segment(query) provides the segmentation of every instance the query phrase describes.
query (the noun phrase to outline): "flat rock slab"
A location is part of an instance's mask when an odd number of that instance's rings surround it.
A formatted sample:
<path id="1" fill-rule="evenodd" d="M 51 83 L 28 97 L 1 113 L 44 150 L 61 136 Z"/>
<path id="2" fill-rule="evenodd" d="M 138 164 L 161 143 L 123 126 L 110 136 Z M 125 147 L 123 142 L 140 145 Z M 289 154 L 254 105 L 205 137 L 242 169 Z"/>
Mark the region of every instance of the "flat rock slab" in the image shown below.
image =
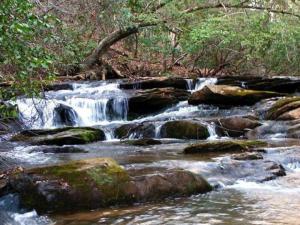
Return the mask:
<path id="1" fill-rule="evenodd" d="M 267 91 L 261 91 L 244 89 L 239 87 L 234 86 L 220 85 L 208 85 L 199 91 L 193 93 L 188 100 L 189 104 L 193 105 L 206 104 L 217 105 L 217 106 L 226 108 L 231 106 L 252 105 L 259 101 L 263 99 L 281 96 L 285 96 L 279 93 Z"/>

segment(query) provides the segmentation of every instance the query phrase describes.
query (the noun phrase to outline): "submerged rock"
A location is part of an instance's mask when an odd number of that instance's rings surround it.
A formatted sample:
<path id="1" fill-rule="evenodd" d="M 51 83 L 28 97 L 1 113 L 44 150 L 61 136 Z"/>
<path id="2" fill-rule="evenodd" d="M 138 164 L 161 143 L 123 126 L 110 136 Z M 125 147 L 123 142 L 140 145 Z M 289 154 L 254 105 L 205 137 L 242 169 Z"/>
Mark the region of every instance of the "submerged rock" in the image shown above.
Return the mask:
<path id="1" fill-rule="evenodd" d="M 153 89 L 141 91 L 138 91 L 133 97 L 128 100 L 128 117 L 132 119 L 142 115 L 152 114 L 160 111 L 177 103 L 181 101 L 187 100 L 190 94 L 189 92 L 184 90 L 172 88 L 161 88 L 157 89 Z"/>
<path id="2" fill-rule="evenodd" d="M 161 141 L 149 138 L 142 138 L 144 139 L 132 140 L 128 140 L 123 142 L 123 143 L 136 146 L 142 146 L 157 145 L 162 144 L 162 142 Z"/>
<path id="3" fill-rule="evenodd" d="M 169 121 L 162 125 L 161 129 L 160 134 L 162 138 L 168 138 L 187 139 L 206 139 L 209 137 L 209 133 L 207 127 L 203 125 L 196 122 L 191 121 L 187 121 L 181 120 L 183 121 Z"/>
<path id="4" fill-rule="evenodd" d="M 217 120 L 215 123 L 216 123 L 216 132 L 217 132 L 219 136 L 223 136 L 238 137 L 242 136 L 247 132 L 263 124 L 259 122 L 259 121 L 253 118 L 250 118 L 238 116 L 234 116 L 232 117 L 222 118 Z"/>
<path id="5" fill-rule="evenodd" d="M 152 200 L 160 200 L 166 197 L 175 196 L 182 196 L 207 192 L 212 189 L 205 179 L 190 172 L 179 169 L 174 169 L 170 170 L 164 169 L 154 169 L 126 171 L 113 160 L 109 158 L 97 158 L 85 160 L 75 161 L 66 164 L 32 169 L 22 172 L 13 174 L 9 179 L 9 184 L 12 191 L 19 193 L 24 206 L 35 209 L 39 212 L 47 212 L 52 211 L 59 212 L 88 209 L 92 209 L 111 206 L 124 203 L 127 204 Z"/>
<path id="6" fill-rule="evenodd" d="M 279 100 L 273 104 L 266 114 L 265 119 L 270 120 L 291 120 L 300 119 L 300 97 L 287 97 Z"/>
<path id="7" fill-rule="evenodd" d="M 170 87 L 179 89 L 183 89 L 186 90 L 187 88 L 187 83 L 185 79 L 181 78 L 155 78 L 153 79 L 145 80 L 128 82 L 126 83 L 121 83 L 120 86 L 121 89 L 144 89 L 163 88 Z"/>
<path id="8" fill-rule="evenodd" d="M 185 154 L 195 154 L 216 153 L 224 153 L 239 152 L 243 152 L 250 151 L 258 147 L 266 146 L 267 144 L 268 143 L 262 141 L 238 140 L 230 140 L 226 141 L 209 141 L 193 144 L 185 148 L 184 151 Z"/>
<path id="9" fill-rule="evenodd" d="M 30 151 L 30 153 L 35 152 L 52 153 L 86 153 L 89 151 L 83 150 L 83 149 L 72 146 L 56 146 L 46 147 L 47 146 L 40 148 L 36 148 Z"/>
<path id="10" fill-rule="evenodd" d="M 238 181 L 247 182 L 259 182 L 259 183 L 275 179 L 282 176 L 287 175 L 283 166 L 277 162 L 266 160 L 233 160 L 229 157 L 226 157 L 222 159 L 221 158 L 219 166 L 211 169 L 210 173 L 216 176 L 208 180 L 212 183 L 220 182 L 228 184 L 226 185 L 234 184 Z"/>
<path id="11" fill-rule="evenodd" d="M 143 123 L 139 124 L 133 123 L 135 124 L 127 124 L 123 125 L 116 129 L 114 133 L 115 133 L 116 138 L 121 139 L 125 139 L 130 137 L 135 138 L 154 138 L 155 136 L 155 127 L 153 124 L 147 123 Z"/>
<path id="12" fill-rule="evenodd" d="M 194 105 L 205 104 L 209 104 L 216 105 L 220 107 L 236 106 L 243 105 L 252 105 L 259 101 L 263 99 L 270 98 L 278 96 L 282 96 L 282 94 L 274 92 L 266 91 L 249 90 L 234 86 L 220 85 L 209 85 L 198 91 L 193 93 L 188 100 L 189 104 Z"/>
<path id="13" fill-rule="evenodd" d="M 74 128 L 72 127 L 68 127 L 64 128 L 53 129 L 47 130 L 48 129 L 37 130 L 29 130 L 23 131 L 19 134 L 15 135 L 12 139 L 12 141 L 25 141 L 35 145 L 65 145 L 84 144 L 92 142 L 97 141 L 105 140 L 105 135 L 103 131 L 99 129 L 83 127 Z"/>
<path id="14" fill-rule="evenodd" d="M 247 152 L 245 153 L 236 154 L 230 157 L 233 159 L 236 160 L 259 160 L 263 159 L 263 155 L 261 153 L 257 152 Z"/>

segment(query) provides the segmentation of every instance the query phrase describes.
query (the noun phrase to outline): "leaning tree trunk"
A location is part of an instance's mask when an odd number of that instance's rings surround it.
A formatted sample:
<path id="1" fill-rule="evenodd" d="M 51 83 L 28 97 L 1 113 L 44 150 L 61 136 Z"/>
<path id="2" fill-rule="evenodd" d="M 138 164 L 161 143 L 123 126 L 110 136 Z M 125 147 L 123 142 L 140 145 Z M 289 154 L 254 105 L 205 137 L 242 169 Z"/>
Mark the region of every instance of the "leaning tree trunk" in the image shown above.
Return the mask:
<path id="1" fill-rule="evenodd" d="M 62 76 L 69 75 L 74 75 L 83 71 L 90 69 L 94 66 L 98 64 L 101 64 L 101 59 L 111 46 L 125 38 L 133 34 L 134 34 L 138 33 L 140 28 L 141 28 L 158 25 L 155 23 L 144 23 L 129 27 L 125 28 L 122 28 L 113 32 L 106 37 L 102 40 L 100 41 L 98 45 L 93 51 L 81 64 L 68 66 L 63 69 L 61 73 Z"/>

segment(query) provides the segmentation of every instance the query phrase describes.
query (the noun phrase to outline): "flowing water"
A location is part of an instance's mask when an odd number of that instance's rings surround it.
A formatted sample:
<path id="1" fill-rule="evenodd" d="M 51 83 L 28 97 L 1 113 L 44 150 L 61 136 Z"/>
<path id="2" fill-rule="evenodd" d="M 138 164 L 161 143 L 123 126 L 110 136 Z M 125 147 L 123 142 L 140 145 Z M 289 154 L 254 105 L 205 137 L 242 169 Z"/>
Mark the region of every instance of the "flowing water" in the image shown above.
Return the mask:
<path id="1" fill-rule="evenodd" d="M 128 99 L 135 94 L 135 90 L 120 90 L 118 81 L 114 82 L 90 82 L 73 84 L 73 90 L 50 91 L 45 93 L 45 99 L 27 99 L 21 98 L 16 101 L 23 121 L 27 128 L 53 128 L 67 126 L 93 126 L 100 127 L 105 131 L 106 141 L 78 146 L 88 153 L 64 153 L 56 154 L 43 152 L 44 146 L 34 146 L 22 145 L 3 140 L 0 147 L 0 157 L 9 165 L 20 165 L 26 167 L 33 167 L 58 163 L 79 159 L 98 157 L 112 157 L 126 168 L 162 167 L 167 168 L 183 168 L 202 175 L 217 188 L 213 191 L 203 195 L 197 195 L 186 198 L 167 199 L 159 203 L 152 203 L 138 204 L 128 207 L 119 207 L 74 213 L 47 215 L 39 215 L 33 210 L 26 210 L 21 207 L 18 196 L 11 194 L 0 198 L 0 224 L 7 225 L 46 225 L 50 224 L 61 225 L 131 224 L 239 224 L 300 224 L 300 141 L 296 139 L 286 139 L 284 135 L 286 131 L 283 124 L 273 124 L 268 121 L 264 121 L 264 128 L 260 138 L 267 139 L 270 144 L 263 154 L 265 159 L 281 163 L 286 170 L 287 176 L 261 183 L 261 179 L 268 175 L 263 170 L 264 162 L 259 160 L 254 162 L 246 161 L 238 163 L 232 161 L 229 155 L 211 154 L 204 156 L 191 156 L 181 154 L 182 149 L 196 140 L 189 140 L 161 139 L 161 127 L 167 120 L 194 119 L 199 121 L 207 127 L 210 135 L 209 140 L 222 139 L 229 137 L 218 137 L 213 119 L 227 116 L 240 115 L 247 115 L 252 113 L 261 106 L 247 107 L 237 107 L 227 110 L 208 105 L 190 106 L 185 100 L 159 113 L 129 121 L 127 117 L 128 109 Z M 128 123 L 150 123 L 155 125 L 155 138 L 160 139 L 164 144 L 156 146 L 138 147 L 125 145 L 115 138 L 114 132 L 115 128 Z M 187 80 L 187 89 L 191 92 L 202 89 L 206 85 L 215 83 L 217 79 L 209 79 Z M 137 133 L 130 135 L 132 139 L 140 137 Z M 66 109 L 67 116 L 62 117 L 60 113 Z"/>

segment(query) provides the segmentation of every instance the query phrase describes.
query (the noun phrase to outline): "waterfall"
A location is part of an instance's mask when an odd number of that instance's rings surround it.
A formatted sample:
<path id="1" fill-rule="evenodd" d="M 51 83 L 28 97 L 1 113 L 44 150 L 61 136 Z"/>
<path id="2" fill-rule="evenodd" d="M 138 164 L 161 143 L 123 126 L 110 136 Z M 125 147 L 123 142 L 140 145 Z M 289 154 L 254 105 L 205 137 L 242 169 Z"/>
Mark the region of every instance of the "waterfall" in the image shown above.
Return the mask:
<path id="1" fill-rule="evenodd" d="M 127 120 L 128 100 L 126 95 L 119 87 L 118 83 L 91 83 L 93 84 L 84 83 L 82 84 L 74 84 L 73 86 L 74 90 L 63 90 L 54 92 L 52 91 L 44 93 L 46 95 L 44 99 L 30 98 L 21 98 L 12 103 L 17 104 L 20 113 L 20 117 L 29 128 L 52 128 L 66 126 L 91 126 L 101 124 L 106 124 L 110 121 L 115 120 Z"/>

